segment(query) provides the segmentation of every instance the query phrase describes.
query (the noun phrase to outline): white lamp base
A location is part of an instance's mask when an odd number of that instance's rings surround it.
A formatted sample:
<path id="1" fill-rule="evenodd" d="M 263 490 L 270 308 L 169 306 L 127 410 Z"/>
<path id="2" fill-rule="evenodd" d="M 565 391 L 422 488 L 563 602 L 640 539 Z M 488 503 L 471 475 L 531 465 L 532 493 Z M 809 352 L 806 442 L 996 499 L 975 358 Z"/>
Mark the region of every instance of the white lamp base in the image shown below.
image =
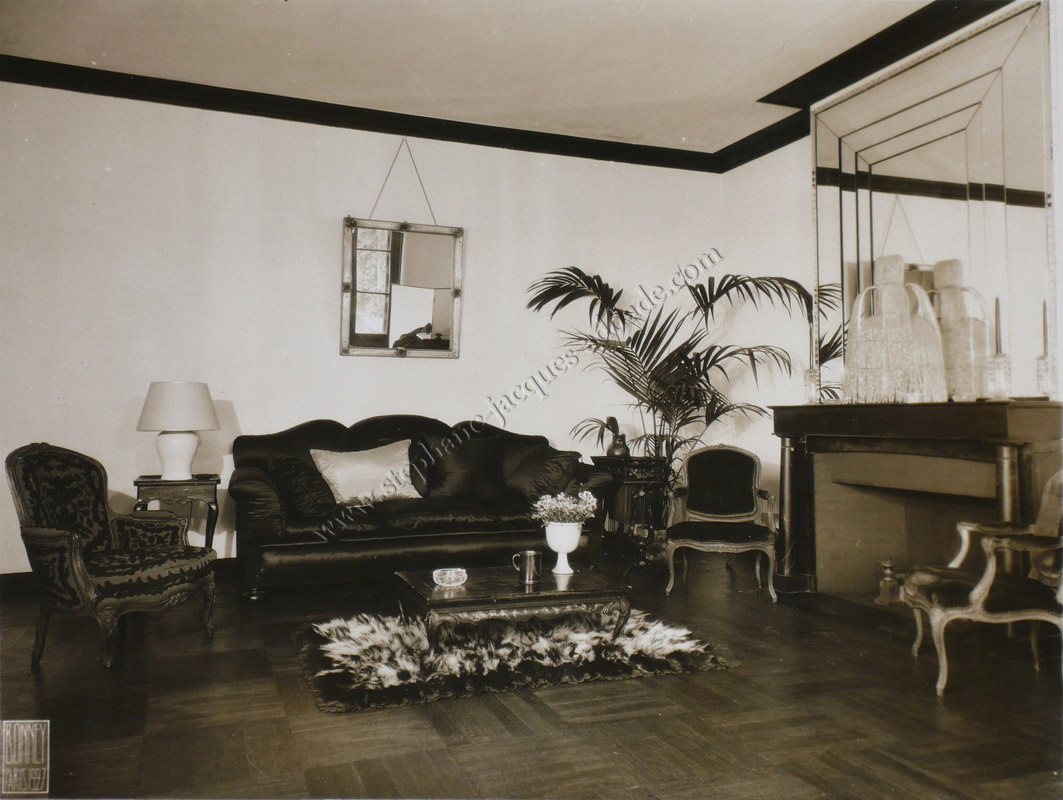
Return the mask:
<path id="1" fill-rule="evenodd" d="M 199 445 L 199 435 L 194 431 L 164 431 L 159 433 L 156 442 L 156 447 L 162 466 L 162 480 L 191 480 L 191 464 Z"/>

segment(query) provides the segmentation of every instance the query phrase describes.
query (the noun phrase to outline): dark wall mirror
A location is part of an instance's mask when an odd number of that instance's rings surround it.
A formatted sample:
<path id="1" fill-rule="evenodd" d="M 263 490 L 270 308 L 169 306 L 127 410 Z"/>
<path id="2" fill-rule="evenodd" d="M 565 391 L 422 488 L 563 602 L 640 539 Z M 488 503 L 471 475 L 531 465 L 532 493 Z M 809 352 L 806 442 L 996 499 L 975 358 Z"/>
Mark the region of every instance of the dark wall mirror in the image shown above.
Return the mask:
<path id="1" fill-rule="evenodd" d="M 1055 376 L 1054 330 L 1055 286 L 1051 246 L 1051 168 L 1048 3 L 1018 3 L 812 108 L 813 152 L 815 162 L 818 281 L 823 299 L 818 334 L 822 341 L 848 326 L 855 297 L 874 280 L 874 261 L 881 256 L 900 255 L 906 264 L 905 280 L 918 283 L 934 297 L 934 263 L 953 259 L 962 262 L 963 282 L 982 303 L 990 354 L 998 346 L 1011 356 L 1011 397 L 1041 394 L 1038 372 L 1048 367 Z M 837 386 L 842 380 L 844 357 L 817 363 L 822 386 Z"/>
<path id="2" fill-rule="evenodd" d="M 463 254 L 463 230 L 459 228 L 349 218 L 344 219 L 344 233 L 341 353 L 345 355 L 432 357 L 458 358 Z"/>

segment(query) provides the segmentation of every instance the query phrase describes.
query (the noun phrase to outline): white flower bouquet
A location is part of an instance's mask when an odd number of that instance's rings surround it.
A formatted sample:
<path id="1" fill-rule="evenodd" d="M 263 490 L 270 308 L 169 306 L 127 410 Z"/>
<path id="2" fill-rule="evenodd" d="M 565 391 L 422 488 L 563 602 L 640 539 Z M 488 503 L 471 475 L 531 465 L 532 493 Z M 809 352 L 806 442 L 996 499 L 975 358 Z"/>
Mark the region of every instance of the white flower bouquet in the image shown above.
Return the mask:
<path id="1" fill-rule="evenodd" d="M 534 505 L 532 517 L 544 522 L 581 523 L 593 516 L 597 508 L 597 500 L 590 491 L 581 491 L 577 497 L 561 493 L 554 496 L 546 495 L 540 497 Z"/>

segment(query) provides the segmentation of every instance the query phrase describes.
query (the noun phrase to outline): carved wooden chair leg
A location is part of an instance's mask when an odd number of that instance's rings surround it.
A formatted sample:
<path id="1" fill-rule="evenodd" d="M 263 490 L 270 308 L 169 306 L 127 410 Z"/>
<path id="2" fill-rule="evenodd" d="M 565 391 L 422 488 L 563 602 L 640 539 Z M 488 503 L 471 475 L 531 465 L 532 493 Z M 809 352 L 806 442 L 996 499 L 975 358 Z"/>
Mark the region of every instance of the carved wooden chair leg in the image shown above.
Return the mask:
<path id="1" fill-rule="evenodd" d="M 49 612 L 42 609 L 39 614 L 36 631 L 34 647 L 31 656 L 31 671 L 35 673 L 40 670 L 40 660 L 43 654 L 50 616 Z"/>
<path id="2" fill-rule="evenodd" d="M 761 575 L 761 551 L 755 551 L 755 559 L 754 566 L 756 581 L 757 579 L 758 590 L 763 590 L 763 583 Z"/>
<path id="3" fill-rule="evenodd" d="M 99 623 L 104 635 L 104 663 L 105 669 L 111 669 L 114 660 L 114 656 L 118 635 L 118 619 L 108 616 L 99 618 Z"/>
<path id="4" fill-rule="evenodd" d="M 916 636 L 912 648 L 912 652 L 913 656 L 918 657 L 923 637 L 923 623 L 922 614 L 919 608 L 912 608 L 916 625 Z"/>
<path id="5" fill-rule="evenodd" d="M 204 608 L 203 612 L 205 625 L 209 636 L 213 636 L 214 630 L 214 625 L 212 617 L 215 600 L 215 588 L 213 582 L 204 589 L 204 594 L 203 598 Z"/>
<path id="6" fill-rule="evenodd" d="M 939 673 L 936 685 L 936 692 L 939 696 L 943 695 L 948 675 L 948 666 L 944 635 L 948 620 L 945 616 L 931 614 L 931 632 L 939 660 Z"/>
<path id="7" fill-rule="evenodd" d="M 688 571 L 688 559 L 686 551 L 684 550 L 681 555 L 682 557 L 682 578 L 684 585 L 687 581 Z"/>
<path id="8" fill-rule="evenodd" d="M 669 571 L 669 580 L 666 589 L 666 595 L 670 595 L 674 585 L 675 579 L 674 557 L 676 548 L 673 543 L 669 543 L 666 548 L 666 552 Z"/>
<path id="9" fill-rule="evenodd" d="M 773 603 L 777 603 L 778 598 L 774 585 L 774 578 L 776 570 L 775 554 L 773 549 L 768 549 L 763 551 L 767 558 L 768 566 L 767 587 Z M 759 554 L 758 556 L 758 568 L 759 566 Z M 758 571 L 758 582 L 759 580 L 759 569 Z"/>
<path id="10" fill-rule="evenodd" d="M 1033 663 L 1035 671 L 1040 671 L 1040 665 L 1038 641 L 1040 620 L 1031 620 L 1030 635 L 1030 640 L 1033 659 Z"/>

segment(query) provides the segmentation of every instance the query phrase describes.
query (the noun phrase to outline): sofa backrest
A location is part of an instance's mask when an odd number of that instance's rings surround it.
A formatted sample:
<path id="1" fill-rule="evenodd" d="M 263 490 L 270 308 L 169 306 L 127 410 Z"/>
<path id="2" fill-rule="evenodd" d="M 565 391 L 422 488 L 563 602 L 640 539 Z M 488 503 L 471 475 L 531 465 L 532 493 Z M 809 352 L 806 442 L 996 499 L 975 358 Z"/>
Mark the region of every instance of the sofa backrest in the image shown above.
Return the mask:
<path id="1" fill-rule="evenodd" d="M 357 422 L 348 429 L 347 450 L 364 450 L 382 446 L 406 439 L 416 442 L 420 437 L 443 438 L 450 433 L 452 427 L 439 420 L 417 415 L 382 415 Z"/>
<path id="2" fill-rule="evenodd" d="M 550 446 L 546 436 L 517 434 L 479 421 L 467 421 L 451 426 L 437 419 L 415 415 L 382 415 L 357 422 L 348 428 L 333 420 L 315 420 L 272 434 L 238 436 L 233 443 L 234 467 L 257 466 L 285 484 L 293 481 L 293 473 L 300 473 L 291 496 L 316 507 L 329 505 L 327 487 L 304 468 L 290 463 L 293 458 L 315 469 L 310 449 L 346 452 L 366 450 L 409 439 L 412 483 L 421 495 L 474 498 L 514 492 L 528 496 L 563 489 L 579 461 L 579 454 L 558 451 Z M 308 491 L 316 487 L 320 503 L 308 499 Z M 282 465 L 288 478 L 275 474 Z"/>
<path id="3" fill-rule="evenodd" d="M 271 459 L 280 456 L 289 456 L 312 463 L 309 453 L 310 448 L 335 451 L 347 450 L 348 428 L 335 420 L 315 420 L 297 425 L 281 432 L 259 435 L 242 435 L 235 438 L 233 445 L 234 467 L 255 466 L 267 470 Z"/>

